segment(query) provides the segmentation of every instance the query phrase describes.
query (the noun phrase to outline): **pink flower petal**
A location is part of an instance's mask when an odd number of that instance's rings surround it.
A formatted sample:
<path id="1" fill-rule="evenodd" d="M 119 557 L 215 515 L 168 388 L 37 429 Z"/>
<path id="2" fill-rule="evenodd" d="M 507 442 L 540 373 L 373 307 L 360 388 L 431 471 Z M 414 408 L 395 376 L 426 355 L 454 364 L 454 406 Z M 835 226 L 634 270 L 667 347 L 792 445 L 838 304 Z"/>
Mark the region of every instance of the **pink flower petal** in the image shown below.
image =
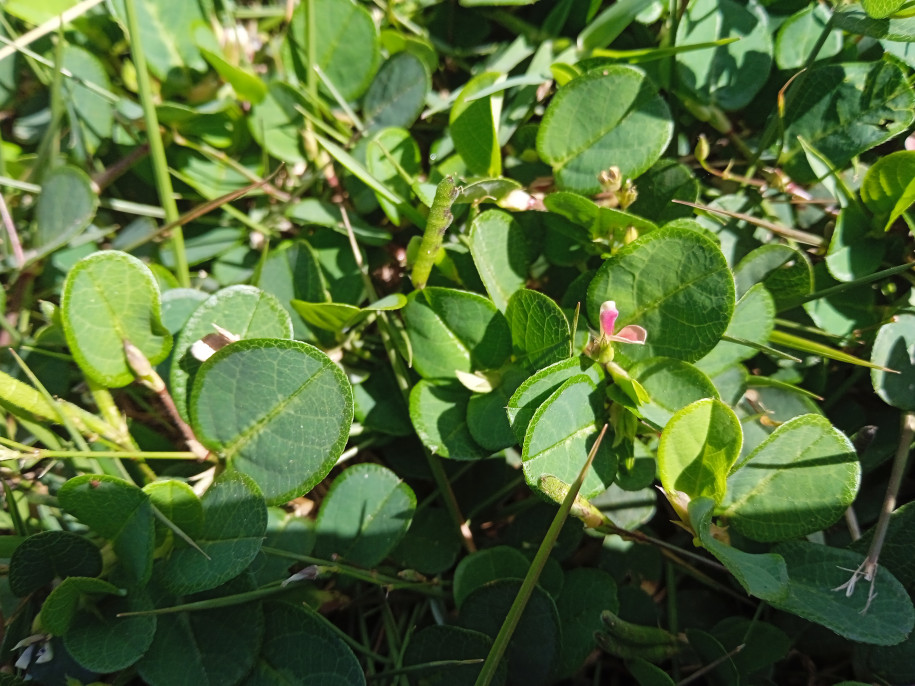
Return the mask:
<path id="1" fill-rule="evenodd" d="M 619 314 L 614 301 L 605 301 L 600 307 L 600 311 L 599 315 L 601 332 L 604 337 L 612 337 L 614 333 L 615 322 Z"/>
<path id="2" fill-rule="evenodd" d="M 620 332 L 614 335 L 609 337 L 612 340 L 629 343 L 644 344 L 647 338 L 647 332 L 643 327 L 635 325 L 629 325 L 620 330 Z"/>

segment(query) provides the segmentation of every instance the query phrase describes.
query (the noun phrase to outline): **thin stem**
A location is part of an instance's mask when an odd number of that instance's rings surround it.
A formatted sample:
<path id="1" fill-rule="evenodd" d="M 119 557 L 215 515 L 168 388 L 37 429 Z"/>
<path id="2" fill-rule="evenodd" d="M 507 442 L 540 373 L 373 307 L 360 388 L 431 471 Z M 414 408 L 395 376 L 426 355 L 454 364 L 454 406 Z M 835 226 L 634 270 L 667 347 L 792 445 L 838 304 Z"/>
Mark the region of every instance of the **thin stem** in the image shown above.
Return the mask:
<path id="1" fill-rule="evenodd" d="M 159 198 L 169 222 L 177 222 L 179 215 L 175 200 L 157 116 L 145 54 L 140 36 L 139 23 L 134 0 L 125 0 L 130 42 L 136 69 L 139 94 L 143 110 L 152 164 Z M 190 277 L 182 230 L 177 225 L 171 233 L 171 244 L 176 263 L 175 270 L 177 278 L 182 287 L 190 288 Z"/>
<path id="2" fill-rule="evenodd" d="M 4 225 L 13 253 L 17 269 L 22 269 L 25 264 L 25 258 L 20 240 L 14 223 L 10 214 L 4 197 L 0 193 L 0 216 Z"/>

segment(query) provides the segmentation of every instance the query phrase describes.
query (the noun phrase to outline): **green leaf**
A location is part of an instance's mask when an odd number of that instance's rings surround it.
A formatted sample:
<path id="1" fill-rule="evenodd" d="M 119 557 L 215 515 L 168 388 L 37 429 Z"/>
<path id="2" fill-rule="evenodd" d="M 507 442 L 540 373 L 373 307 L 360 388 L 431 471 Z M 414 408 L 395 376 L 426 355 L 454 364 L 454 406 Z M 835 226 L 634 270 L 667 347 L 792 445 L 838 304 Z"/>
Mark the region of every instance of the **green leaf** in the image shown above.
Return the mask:
<path id="1" fill-rule="evenodd" d="M 394 293 L 362 308 L 351 305 L 338 303 L 312 303 L 295 299 L 291 300 L 291 304 L 295 311 L 309 324 L 315 327 L 330 331 L 339 332 L 357 325 L 363 321 L 373 313 L 383 311 L 395 311 L 403 308 L 407 302 L 407 297 L 399 293 Z"/>
<path id="2" fill-rule="evenodd" d="M 104 66 L 93 54 L 84 49 L 68 43 L 63 46 L 61 52 L 61 67 L 69 71 L 75 78 L 63 79 L 64 90 L 68 105 L 72 106 L 71 121 L 74 137 L 78 139 L 77 148 L 81 151 L 80 156 L 93 155 L 101 144 L 112 136 L 112 131 L 114 107 L 112 102 L 83 84 L 91 84 L 105 91 L 110 90 L 110 82 Z M 83 189 L 76 189 L 78 194 L 75 198 L 67 195 L 58 196 L 58 201 L 72 202 L 81 198 L 85 200 L 86 195 Z M 97 195 L 91 192 L 91 185 L 88 189 L 93 211 L 97 202 Z M 48 177 L 46 175 L 43 186 L 45 191 Z"/>
<path id="3" fill-rule="evenodd" d="M 881 645 L 893 645 L 905 639 L 915 624 L 915 610 L 909 597 L 902 585 L 884 568 L 878 567 L 875 582 L 876 595 L 868 601 L 869 583 L 862 579 L 850 597 L 839 587 L 848 580 L 852 570 L 856 569 L 865 559 L 857 552 L 806 542 L 786 542 L 774 547 L 775 553 L 783 557 L 789 571 L 788 597 L 768 601 L 775 607 L 820 624 L 851 641 Z"/>
<path id="4" fill-rule="evenodd" d="M 755 540 L 770 542 L 785 540 L 819 531 L 833 524 L 853 502 L 859 486 L 861 471 L 855 451 L 849 440 L 822 416 L 810 414 L 797 417 L 781 425 L 757 447 L 728 479 L 726 500 L 721 513 L 738 532 Z"/>
<path id="5" fill-rule="evenodd" d="M 422 61 L 410 52 L 404 51 L 392 55 L 380 68 L 365 95 L 363 102 L 363 118 L 366 131 L 371 133 L 387 127 L 397 127 L 408 128 L 414 123 L 422 110 L 426 95 L 432 86 L 428 69 Z"/>
<path id="6" fill-rule="evenodd" d="M 868 209 L 880 218 L 886 217 L 884 228 L 888 230 L 891 226 L 915 201 L 915 151 L 904 150 L 894 152 L 880 158 L 868 169 L 861 186 L 861 198 Z"/>
<path id="7" fill-rule="evenodd" d="M 365 678 L 362 668 L 350 649 L 319 615 L 286 603 L 269 603 L 264 605 L 264 631 L 262 644 L 253 669 L 242 682 L 242 686 L 287 686 L 292 683 L 334 686 L 365 686 Z"/>
<path id="8" fill-rule="evenodd" d="M 640 216 L 617 209 L 599 206 L 592 200 L 573 192 L 559 191 L 547 195 L 544 200 L 544 204 L 549 211 L 565 218 L 574 224 L 587 229 L 587 233 L 576 232 L 568 237 L 580 242 L 589 243 L 593 238 L 609 242 L 622 239 L 625 231 L 630 225 L 643 234 L 658 227 L 652 222 Z"/>
<path id="9" fill-rule="evenodd" d="M 838 28 L 853 33 L 891 41 L 900 41 L 904 42 L 915 41 L 915 17 L 908 16 L 896 19 L 890 18 L 875 19 L 869 16 L 856 6 L 852 5 L 837 10 L 833 16 L 833 24 Z"/>
<path id="10" fill-rule="evenodd" d="M 588 195 L 601 191 L 598 174 L 611 166 L 618 166 L 623 178 L 635 178 L 647 170 L 658 160 L 670 141 L 673 131 L 669 110 L 650 80 L 636 67 L 613 65 L 581 75 L 558 91 L 547 109 L 537 134 L 537 150 L 543 160 L 552 166 L 559 187 Z"/>
<path id="11" fill-rule="evenodd" d="M 212 684 L 237 684 L 253 667 L 265 635 L 265 614 L 260 603 L 246 603 L 225 607 L 201 608 L 193 610 L 158 615 L 155 636 L 149 649 L 135 668 L 144 681 L 151 686 L 167 686 L 179 683 Z M 157 607 L 170 607 L 185 603 L 220 600 L 229 596 L 250 591 L 255 588 L 253 576 L 246 573 L 212 590 L 180 598 L 158 587 L 153 588 Z M 308 643 L 303 641 L 300 650 Z"/>
<path id="12" fill-rule="evenodd" d="M 523 444 L 522 461 L 526 481 L 533 490 L 540 491 L 541 476 L 551 475 L 568 484 L 573 483 L 578 476 L 606 420 L 603 387 L 582 373 L 567 380 L 539 406 L 530 422 Z M 616 477 L 618 463 L 630 446 L 625 441 L 614 449 L 612 437 L 608 435 L 603 440 L 580 490 L 581 497 L 590 498 L 606 490 Z"/>
<path id="13" fill-rule="evenodd" d="M 9 565 L 9 583 L 11 592 L 18 597 L 23 597 L 49 584 L 56 578 L 64 578 L 69 576 L 92 577 L 98 576 L 102 571 L 102 559 L 98 548 L 89 540 L 72 532 L 51 530 L 32 535 L 22 542 L 13 552 Z"/>
<path id="14" fill-rule="evenodd" d="M 253 481 L 242 474 L 226 472 L 215 480 L 202 498 L 203 520 L 196 541 L 203 554 L 180 539 L 176 541 L 170 556 L 159 563 L 157 578 L 174 595 L 183 595 L 212 589 L 237 576 L 250 564 L 260 550 L 266 530 L 267 516 L 265 504 Z"/>
<path id="15" fill-rule="evenodd" d="M 269 252 L 254 282 L 258 287 L 275 296 L 290 315 L 293 328 L 293 337 L 298 340 L 315 343 L 315 335 L 291 306 L 291 300 L 296 299 L 308 302 L 320 302 L 329 300 L 315 253 L 306 241 L 301 240 L 282 244 Z"/>
<path id="16" fill-rule="evenodd" d="M 139 349 L 153 365 L 160 362 L 168 355 L 173 339 L 161 321 L 159 290 L 154 276 L 140 260 L 125 253 L 114 251 L 100 251 L 79 261 L 70 271 L 64 283 L 61 299 L 61 316 L 66 339 L 75 360 L 85 374 L 100 386 L 113 387 L 125 386 L 134 380 L 134 374 L 126 360 L 123 343 L 126 339 Z"/>
<path id="17" fill-rule="evenodd" d="M 856 156 L 907 130 L 915 119 L 915 95 L 902 69 L 894 62 L 884 60 L 876 62 L 858 62 L 819 66 L 808 72 L 802 91 L 788 100 L 784 117 L 787 148 L 781 159 L 787 173 L 797 182 L 808 182 L 814 178 L 799 140 L 799 136 L 815 148 L 838 169 L 843 168 Z"/>
<path id="18" fill-rule="evenodd" d="M 804 67 L 822 32 L 826 29 L 832 13 L 823 5 L 813 4 L 793 14 L 779 27 L 775 42 L 775 61 L 780 69 L 785 70 Z M 842 33 L 833 29 L 817 53 L 816 61 L 825 60 L 838 54 L 842 48 Z"/>
<path id="19" fill-rule="evenodd" d="M 397 565 L 404 569 L 411 569 L 425 575 L 439 574 L 453 566 L 462 549 L 462 542 L 449 513 L 442 507 L 425 507 L 422 511 L 422 516 L 413 519 L 406 534 L 391 553 L 391 557 Z"/>
<path id="20" fill-rule="evenodd" d="M 200 499 L 187 483 L 173 479 L 167 479 L 150 483 L 143 487 L 143 491 L 149 496 L 150 501 L 160 514 L 177 527 L 185 534 L 192 538 L 198 535 L 203 521 L 203 509 Z M 157 521 L 157 528 L 164 531 L 172 531 L 164 524 Z"/>
<path id="21" fill-rule="evenodd" d="M 505 409 L 511 397 L 528 375 L 523 366 L 511 365 L 501 371 L 499 385 L 488 393 L 474 393 L 469 399 L 467 409 L 467 426 L 474 440 L 487 450 L 494 452 L 513 446 L 517 442 L 511 428 Z"/>
<path id="22" fill-rule="evenodd" d="M 270 504 L 282 503 L 309 490 L 326 476 L 345 446 L 353 416 L 352 389 L 342 370 L 318 349 L 301 342 L 276 339 L 252 339 L 231 344 L 219 351 L 203 364 L 195 379 L 190 401 L 191 424 L 201 444 L 225 457 L 231 470 L 245 474 L 254 480 Z"/>
<path id="23" fill-rule="evenodd" d="M 605 377 L 604 369 L 587 357 L 575 357 L 556 363 L 538 371 L 524 382 L 511 397 L 506 409 L 513 432 L 518 442 L 523 443 L 530 422 L 538 408 L 565 382 L 578 375 L 585 374 L 595 383 L 601 383 Z"/>
<path id="24" fill-rule="evenodd" d="M 599 268 L 588 289 L 587 308 L 589 319 L 597 327 L 600 306 L 604 301 L 614 300 L 620 313 L 616 326 L 617 331 L 630 324 L 641 325 L 648 333 L 646 345 L 616 344 L 617 356 L 634 360 L 665 356 L 692 362 L 701 358 L 715 347 L 725 332 L 734 310 L 734 288 L 732 276 L 720 248 L 707 237 L 689 229 L 669 227 L 651 232 L 621 249 Z"/>
<path id="25" fill-rule="evenodd" d="M 66 482 L 60 489 L 58 495 L 60 506 L 103 537 L 112 541 L 115 553 L 130 581 L 143 585 L 148 581 L 152 572 L 154 540 L 154 529 L 152 509 L 148 495 L 131 483 L 112 476 L 102 475 L 81 475 Z"/>
<path id="26" fill-rule="evenodd" d="M 830 242 L 825 262 L 830 274 L 839 281 L 848 282 L 873 274 L 879 267 L 887 247 L 885 242 L 870 235 L 871 227 L 870 219 L 857 203 L 852 203 L 840 211 Z"/>
<path id="27" fill-rule="evenodd" d="M 252 286 L 238 285 L 218 291 L 196 308 L 179 335 L 175 343 L 170 379 L 170 389 L 180 415 L 187 421 L 190 417 L 189 401 L 193 384 L 203 362 L 194 357 L 192 347 L 197 341 L 217 332 L 215 324 L 241 339 L 262 338 L 292 338 L 292 325 L 290 317 L 276 297 Z"/>
<path id="28" fill-rule="evenodd" d="M 457 460 L 476 460 L 488 457 L 491 453 L 475 441 L 467 425 L 467 408 L 471 393 L 457 382 L 438 383 L 422 380 L 415 385 L 410 394 L 409 410 L 412 422 L 418 436 L 425 446 L 434 454 Z"/>
<path id="29" fill-rule="evenodd" d="M 812 268 L 804 253 L 789 246 L 778 244 L 767 244 L 755 249 L 743 258 L 735 268 L 734 273 L 737 295 L 742 298 L 754 284 L 763 283 L 772 295 L 777 310 L 787 309 L 813 291 L 814 281 Z"/>
<path id="30" fill-rule="evenodd" d="M 606 48 L 635 20 L 637 16 L 651 4 L 651 0 L 623 0 L 613 4 L 591 20 L 579 35 L 577 41 L 579 50 L 586 52 L 599 48 Z"/>
<path id="31" fill-rule="evenodd" d="M 259 78 L 245 69 L 232 64 L 219 54 L 201 47 L 200 52 L 209 64 L 215 69 L 222 79 L 232 87 L 237 97 L 242 100 L 257 104 L 263 101 L 268 92 L 268 86 Z"/>
<path id="32" fill-rule="evenodd" d="M 869 16 L 876 19 L 880 19 L 889 17 L 894 14 L 906 4 L 906 0 L 862 0 L 862 6 Z"/>
<path id="33" fill-rule="evenodd" d="M 706 398 L 719 399 L 719 394 L 711 380 L 701 371 L 695 367 L 682 361 L 669 358 L 652 358 L 635 364 L 628 372 L 652 398 L 650 404 L 639 406 L 638 410 L 644 418 L 663 429 L 676 412 L 693 402 Z"/>
<path id="34" fill-rule="evenodd" d="M 568 321 L 559 306 L 549 297 L 536 291 L 524 289 L 514 293 L 509 300 L 505 313 L 511 331 L 513 354 L 519 363 L 534 371 L 571 357 L 571 333 Z"/>
<path id="35" fill-rule="evenodd" d="M 915 339 L 915 313 L 901 312 L 895 316 L 893 321 L 884 325 L 879 330 L 873 348 L 871 359 L 872 363 L 893 370 L 898 373 L 893 373 L 878 369 L 872 369 L 871 376 L 873 386 L 878 395 L 887 403 L 904 411 L 915 411 Z"/>
<path id="36" fill-rule="evenodd" d="M 611 575 L 601 569 L 585 567 L 577 567 L 567 572 L 563 589 L 556 602 L 557 609 L 562 629 L 562 642 L 559 663 L 554 670 L 554 675 L 571 675 L 578 671 L 584 664 L 588 656 L 597 646 L 594 640 L 594 633 L 602 629 L 601 612 L 607 609 L 615 613 L 619 611 L 616 583 Z"/>
<path id="37" fill-rule="evenodd" d="M 690 500 L 708 496 L 718 504 L 726 494 L 728 474 L 739 456 L 743 438 L 739 419 L 727 405 L 713 397 L 694 402 L 675 413 L 663 431 L 658 449 L 658 471 L 661 482 L 668 494 L 684 493 Z"/>
<path id="38" fill-rule="evenodd" d="M 465 599 L 474 591 L 498 579 L 524 579 L 531 562 L 518 549 L 505 545 L 498 545 L 477 551 L 462 559 L 455 570 L 452 590 L 455 603 L 459 611 Z"/>
<path id="39" fill-rule="evenodd" d="M 50 634 L 61 636 L 67 632 L 81 604 L 87 602 L 92 596 L 109 595 L 120 595 L 121 591 L 114 585 L 98 578 L 70 576 L 57 585 L 48 596 L 43 603 L 39 617 L 42 629 Z"/>
<path id="40" fill-rule="evenodd" d="M 469 372 L 499 368 L 509 357 L 511 350 L 511 333 L 504 317 L 488 299 L 473 293 L 437 287 L 428 287 L 420 291 L 415 291 L 409 295 L 407 304 L 402 313 L 413 352 L 413 366 L 423 378 L 453 378 L 456 370 Z"/>
<path id="41" fill-rule="evenodd" d="M 339 556 L 351 563 L 368 568 L 375 567 L 391 552 L 409 528 L 416 506 L 416 498 L 411 488 L 393 472 L 383 466 L 374 464 L 359 464 L 344 470 L 334 481 L 321 506 L 316 523 L 317 542 L 315 550 L 318 557 L 329 559 Z"/>
<path id="42" fill-rule="evenodd" d="M 405 667 L 410 666 L 422 667 L 423 682 L 440 686 L 472 686 L 476 680 L 492 644 L 490 637 L 480 632 L 451 625 L 430 625 L 413 634 L 404 652 L 403 662 Z M 506 679 L 507 664 L 502 662 L 490 684 L 494 686 L 502 686 Z M 446 661 L 469 661 L 479 659 L 479 664 L 470 663 L 441 665 L 435 666 L 431 664 Z"/>
<path id="43" fill-rule="evenodd" d="M 300 93 L 283 81 L 272 81 L 268 84 L 265 96 L 253 106 L 248 122 L 252 137 L 273 157 L 291 164 L 300 164 L 306 161 L 302 145 L 301 128 L 303 124 L 303 116 L 297 109 L 302 108 L 307 109 L 306 102 Z"/>
<path id="44" fill-rule="evenodd" d="M 506 77 L 502 74 L 491 72 L 486 72 L 471 78 L 465 85 L 456 98 L 449 115 L 450 131 L 455 148 L 472 174 L 480 176 L 497 177 L 501 175 L 502 167 L 498 131 L 498 124 L 501 116 L 502 92 L 481 97 L 475 97 L 477 93 L 487 89 Z"/>
<path id="45" fill-rule="evenodd" d="M 523 229 L 510 213 L 500 210 L 487 210 L 474 218 L 469 235 L 470 249 L 476 267 L 491 299 L 499 310 L 505 312 L 509 300 L 513 294 L 524 288 L 528 276 L 531 250 Z"/>
<path id="46" fill-rule="evenodd" d="M 421 157 L 419 146 L 407 130 L 396 128 L 385 128 L 377 132 L 368 142 L 366 149 L 366 168 L 379 182 L 401 197 L 410 198 L 412 183 L 422 171 Z M 393 224 L 401 225 L 401 217 L 398 208 L 383 195 L 376 193 L 376 197 L 383 210 Z"/>
<path id="47" fill-rule="evenodd" d="M 724 335 L 763 345 L 767 344 L 773 331 L 776 308 L 772 297 L 764 284 L 755 284 L 737 302 L 733 316 Z M 758 350 L 749 346 L 722 340 L 706 355 L 695 363 L 698 368 L 711 376 L 717 375 L 732 365 L 755 356 Z"/>
<path id="48" fill-rule="evenodd" d="M 676 45 L 704 43 L 726 38 L 739 38 L 738 41 L 709 50 L 701 50 L 682 53 L 677 56 L 678 83 L 703 105 L 714 105 L 726 110 L 736 110 L 745 107 L 760 90 L 767 80 L 772 63 L 772 45 L 767 14 L 757 4 L 745 5 L 729 0 L 693 0 L 679 23 L 676 38 Z"/>
<path id="49" fill-rule="evenodd" d="M 678 219 L 694 217 L 692 209 L 672 201 L 683 200 L 690 202 L 697 202 L 699 194 L 699 182 L 690 168 L 673 159 L 662 158 L 638 179 L 638 198 L 629 206 L 628 211 L 635 215 L 646 218 L 658 223 L 663 223 Z"/>
<path id="50" fill-rule="evenodd" d="M 534 686 L 549 683 L 549 675 L 558 662 L 561 643 L 561 625 L 555 603 L 548 593 L 536 585 L 522 614 L 506 651 L 505 658 L 512 683 Z M 521 580 L 503 579 L 476 589 L 464 600 L 459 617 L 460 625 L 495 638 L 521 585 Z"/>
<path id="51" fill-rule="evenodd" d="M 308 63 L 310 51 L 315 55 L 317 65 L 324 73 L 328 80 L 346 101 L 354 100 L 366 90 L 375 74 L 379 58 L 379 40 L 378 31 L 367 8 L 348 0 L 316 0 L 315 2 L 299 5 L 294 13 L 288 30 L 286 47 L 291 51 L 294 66 L 300 82 L 311 83 L 314 77 L 308 73 L 314 67 Z M 308 16 L 310 7 L 314 12 L 313 16 Z"/>
<path id="52" fill-rule="evenodd" d="M 711 524 L 712 511 L 715 505 L 711 498 L 700 498 L 691 501 L 688 506 L 690 523 L 704 547 L 726 566 L 740 584 L 749 594 L 772 603 L 778 599 L 787 597 L 788 591 L 788 574 L 784 559 L 779 555 L 773 553 L 759 554 L 748 553 L 727 545 L 712 535 Z"/>

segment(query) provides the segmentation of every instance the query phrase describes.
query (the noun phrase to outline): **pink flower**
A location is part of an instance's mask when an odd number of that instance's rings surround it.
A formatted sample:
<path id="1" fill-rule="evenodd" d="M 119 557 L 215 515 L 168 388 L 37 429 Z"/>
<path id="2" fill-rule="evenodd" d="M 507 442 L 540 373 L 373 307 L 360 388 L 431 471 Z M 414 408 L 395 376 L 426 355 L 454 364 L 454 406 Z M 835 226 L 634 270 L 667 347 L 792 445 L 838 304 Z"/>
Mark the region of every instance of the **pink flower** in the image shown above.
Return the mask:
<path id="1" fill-rule="evenodd" d="M 618 333 L 614 333 L 616 319 L 618 318 L 619 312 L 616 307 L 615 301 L 604 301 L 600 307 L 599 316 L 600 320 L 601 338 L 605 340 L 627 343 L 633 343 L 643 345 L 647 338 L 647 331 L 642 327 L 635 325 L 629 325 L 622 328 Z"/>

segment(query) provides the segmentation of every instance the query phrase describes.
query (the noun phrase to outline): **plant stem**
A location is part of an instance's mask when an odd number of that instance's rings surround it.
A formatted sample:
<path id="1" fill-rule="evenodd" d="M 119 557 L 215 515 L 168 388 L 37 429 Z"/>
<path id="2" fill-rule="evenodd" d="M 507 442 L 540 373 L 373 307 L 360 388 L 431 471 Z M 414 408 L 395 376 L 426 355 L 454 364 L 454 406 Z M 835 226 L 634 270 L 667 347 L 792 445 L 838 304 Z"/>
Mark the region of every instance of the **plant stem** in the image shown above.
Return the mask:
<path id="1" fill-rule="evenodd" d="M 476 681 L 474 686 L 488 686 L 495 676 L 497 669 L 536 585 L 542 571 L 579 492 L 584 480 L 608 428 L 605 424 L 593 446 L 576 480 L 572 483 L 543 540 L 540 545 L 520 588 L 498 633 Z"/>
<path id="2" fill-rule="evenodd" d="M 136 68 L 139 94 L 143 111 L 151 158 L 158 194 L 168 222 L 177 222 L 179 215 L 172 186 L 157 116 L 145 54 L 140 36 L 139 23 L 134 0 L 125 0 L 131 49 Z M 175 259 L 175 275 L 182 287 L 190 288 L 190 277 L 182 230 L 176 225 L 171 234 L 171 244 Z"/>

